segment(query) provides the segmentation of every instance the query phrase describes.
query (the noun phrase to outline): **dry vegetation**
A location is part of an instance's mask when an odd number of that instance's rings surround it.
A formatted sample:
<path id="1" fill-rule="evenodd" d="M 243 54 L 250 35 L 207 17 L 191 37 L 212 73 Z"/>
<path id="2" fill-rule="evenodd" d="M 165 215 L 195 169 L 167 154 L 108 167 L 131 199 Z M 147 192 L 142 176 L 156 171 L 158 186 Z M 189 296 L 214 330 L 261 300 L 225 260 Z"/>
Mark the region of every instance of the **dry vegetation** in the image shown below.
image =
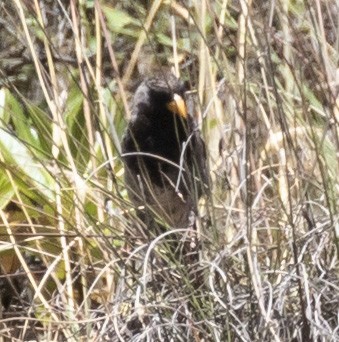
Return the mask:
<path id="1" fill-rule="evenodd" d="M 1 303 L 0 338 L 4 341 L 339 341 L 339 202 L 339 96 L 339 8 L 336 0 L 271 0 L 116 1 L 76 0 L 10 0 L 0 2 L 0 277 Z M 139 80 L 155 67 L 170 67 L 190 84 L 196 117 L 207 143 L 213 187 L 211 197 L 201 201 L 200 216 L 201 253 L 199 265 L 186 267 L 169 254 L 166 243 L 173 230 L 169 227 L 168 236 L 152 237 L 145 241 L 138 238 L 148 228 L 139 222 L 127 197 L 119 151 L 119 142 L 128 118 L 130 97 Z M 135 232 L 136 241 L 124 241 L 126 230 Z M 192 272 L 199 272 L 200 286 L 191 284 Z"/>

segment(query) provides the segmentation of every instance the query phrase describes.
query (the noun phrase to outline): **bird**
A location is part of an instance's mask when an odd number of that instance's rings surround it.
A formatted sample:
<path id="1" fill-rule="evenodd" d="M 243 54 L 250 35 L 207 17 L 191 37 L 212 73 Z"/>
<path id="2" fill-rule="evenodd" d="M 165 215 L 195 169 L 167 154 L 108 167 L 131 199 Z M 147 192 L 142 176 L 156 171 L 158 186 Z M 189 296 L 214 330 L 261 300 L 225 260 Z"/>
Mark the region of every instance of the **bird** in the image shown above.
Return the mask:
<path id="1" fill-rule="evenodd" d="M 161 74 L 161 73 L 145 78 L 136 89 L 133 99 L 131 111 L 131 116 L 121 142 L 122 159 L 124 164 L 124 176 L 128 194 L 131 201 L 138 210 L 139 217 L 147 224 L 153 226 L 155 221 L 161 222 L 159 231 L 152 230 L 154 235 L 164 232 L 165 226 L 172 228 L 183 228 L 192 227 L 197 208 L 197 202 L 209 186 L 209 182 L 206 149 L 204 141 L 192 115 L 188 110 L 185 98 L 186 86 L 184 82 L 171 73 Z"/>

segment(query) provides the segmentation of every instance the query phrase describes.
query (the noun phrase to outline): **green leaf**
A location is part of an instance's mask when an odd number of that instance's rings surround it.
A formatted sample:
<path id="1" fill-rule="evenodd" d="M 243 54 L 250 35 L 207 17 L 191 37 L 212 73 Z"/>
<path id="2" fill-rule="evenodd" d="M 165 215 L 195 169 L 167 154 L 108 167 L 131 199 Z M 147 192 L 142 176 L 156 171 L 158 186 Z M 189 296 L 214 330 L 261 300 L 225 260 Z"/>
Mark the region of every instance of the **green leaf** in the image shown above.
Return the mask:
<path id="1" fill-rule="evenodd" d="M 14 191 L 12 186 L 5 174 L 4 170 L 0 170 L 0 209 L 2 209 L 6 207 L 6 206 L 10 201 L 14 195 Z"/>
<path id="2" fill-rule="evenodd" d="M 10 116 L 9 112 L 6 107 L 6 96 L 7 92 L 8 92 L 6 88 L 2 88 L 1 90 L 0 88 L 0 127 L 2 127 L 6 126 L 9 122 Z"/>
<path id="3" fill-rule="evenodd" d="M 115 33 L 122 33 L 124 27 L 128 25 L 129 24 L 135 24 L 135 19 L 133 18 L 125 12 L 119 9 L 108 6 L 102 6 L 102 9 L 104 13 L 107 20 L 107 23 L 110 30 Z"/>
<path id="4" fill-rule="evenodd" d="M 32 127 L 34 127 L 34 134 L 38 135 L 40 143 L 39 147 L 48 155 L 51 155 L 52 141 L 53 143 L 52 132 L 52 121 L 48 114 L 37 106 L 27 103 L 28 113 L 30 119 L 32 123 Z"/>
<path id="5" fill-rule="evenodd" d="M 160 43 L 166 46 L 168 46 L 172 47 L 173 45 L 173 41 L 169 36 L 162 33 L 159 33 L 156 35 L 159 42 Z"/>
<path id="6" fill-rule="evenodd" d="M 64 114 L 65 120 L 67 127 L 71 130 L 73 130 L 76 125 L 77 121 L 77 118 L 79 113 L 82 108 L 83 100 L 83 95 L 78 86 L 73 86 L 70 91 L 69 95 L 66 102 L 66 106 Z"/>
<path id="7" fill-rule="evenodd" d="M 67 130 L 68 138 L 72 154 L 76 162 L 77 167 L 82 170 L 84 166 L 88 163 L 89 155 L 88 135 L 85 123 L 85 120 L 83 110 L 83 94 L 76 83 L 71 88 L 69 95 L 66 102 L 65 113 L 65 121 L 67 126 Z"/>
<path id="8" fill-rule="evenodd" d="M 26 178 L 30 185 L 30 191 L 33 189 L 39 192 L 49 199 L 54 201 L 54 180 L 50 174 L 43 168 L 42 164 L 39 164 L 34 158 L 31 152 L 26 145 L 21 142 L 15 137 L 0 127 L 0 143 L 1 157 L 4 158 L 4 164 L 8 170 L 12 171 L 19 178 Z M 21 171 L 22 175 L 18 175 Z"/>
<path id="9" fill-rule="evenodd" d="M 22 141 L 29 146 L 34 155 L 41 156 L 41 144 L 39 140 L 37 132 L 33 128 L 29 119 L 24 113 L 23 108 L 17 100 L 11 93 L 8 89 L 2 89 L 2 92 L 4 100 L 3 110 L 6 117 L 0 126 L 6 129 L 9 123 L 12 125 L 14 131 L 16 136 Z M 0 93 L 0 99 L 2 96 Z"/>

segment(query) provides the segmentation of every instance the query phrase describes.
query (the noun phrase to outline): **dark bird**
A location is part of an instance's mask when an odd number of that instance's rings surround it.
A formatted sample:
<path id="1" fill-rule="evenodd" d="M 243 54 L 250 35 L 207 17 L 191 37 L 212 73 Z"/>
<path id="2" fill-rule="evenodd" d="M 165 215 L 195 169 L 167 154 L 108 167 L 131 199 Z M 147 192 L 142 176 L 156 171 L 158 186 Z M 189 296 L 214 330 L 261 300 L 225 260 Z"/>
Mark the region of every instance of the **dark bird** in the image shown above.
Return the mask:
<path id="1" fill-rule="evenodd" d="M 131 118 L 122 141 L 122 156 L 125 167 L 125 181 L 131 201 L 138 207 L 143 206 L 144 209 L 139 209 L 139 216 L 144 220 L 151 215 L 153 217 L 173 228 L 186 228 L 190 226 L 192 216 L 196 211 L 197 201 L 208 187 L 208 174 L 207 170 L 205 145 L 191 115 L 188 112 L 185 100 L 185 85 L 172 74 L 167 74 L 145 79 L 139 86 L 134 96 Z"/>

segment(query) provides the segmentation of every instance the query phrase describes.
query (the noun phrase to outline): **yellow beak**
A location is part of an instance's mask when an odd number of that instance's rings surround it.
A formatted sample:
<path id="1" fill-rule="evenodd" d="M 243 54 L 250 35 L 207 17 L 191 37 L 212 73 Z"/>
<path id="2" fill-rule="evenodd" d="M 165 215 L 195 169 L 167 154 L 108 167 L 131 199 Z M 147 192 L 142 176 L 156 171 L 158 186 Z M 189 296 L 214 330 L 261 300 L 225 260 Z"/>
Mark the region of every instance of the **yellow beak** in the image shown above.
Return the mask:
<path id="1" fill-rule="evenodd" d="M 185 119 L 187 118 L 187 110 L 186 105 L 184 99 L 179 95 L 174 93 L 173 100 L 167 104 L 167 108 L 173 113 L 176 114 Z"/>

